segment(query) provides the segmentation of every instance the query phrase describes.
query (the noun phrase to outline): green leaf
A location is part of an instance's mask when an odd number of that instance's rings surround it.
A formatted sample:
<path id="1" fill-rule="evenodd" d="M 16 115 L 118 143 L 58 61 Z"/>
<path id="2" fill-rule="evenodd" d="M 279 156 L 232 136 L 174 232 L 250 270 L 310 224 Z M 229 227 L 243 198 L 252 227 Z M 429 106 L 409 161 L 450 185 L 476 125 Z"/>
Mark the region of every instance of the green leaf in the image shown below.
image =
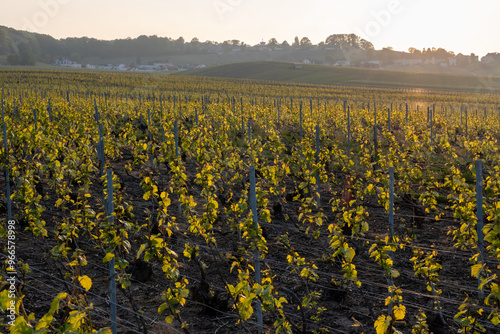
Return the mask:
<path id="1" fill-rule="evenodd" d="M 48 313 L 53 314 L 59 310 L 59 302 L 67 297 L 67 293 L 59 293 L 54 299 L 51 304 L 51 307 Z"/>
<path id="2" fill-rule="evenodd" d="M 348 247 L 345 252 L 345 257 L 347 261 L 351 262 L 353 259 L 355 255 L 355 250 L 352 248 Z"/>
<path id="3" fill-rule="evenodd" d="M 158 313 L 161 315 L 168 307 L 167 303 L 163 303 L 163 305 L 162 303 L 158 309 Z"/>
<path id="4" fill-rule="evenodd" d="M 10 333 L 13 334 L 29 334 L 33 333 L 33 328 L 30 326 L 28 324 L 23 316 L 19 316 L 21 317 L 17 317 L 15 321 L 13 326 L 10 327 Z"/>
<path id="5" fill-rule="evenodd" d="M 9 291 L 6 289 L 0 292 L 0 308 L 5 311 L 8 307 L 8 303 L 9 304 L 11 299 L 10 299 L 8 295 Z"/>

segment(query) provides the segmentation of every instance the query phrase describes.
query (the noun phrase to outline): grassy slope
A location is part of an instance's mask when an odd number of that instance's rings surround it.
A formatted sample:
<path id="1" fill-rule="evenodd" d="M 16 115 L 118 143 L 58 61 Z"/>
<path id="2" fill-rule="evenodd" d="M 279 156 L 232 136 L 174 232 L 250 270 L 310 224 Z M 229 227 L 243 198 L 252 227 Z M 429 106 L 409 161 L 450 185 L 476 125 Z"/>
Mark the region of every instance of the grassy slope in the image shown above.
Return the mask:
<path id="1" fill-rule="evenodd" d="M 348 85 L 363 86 L 371 86 L 397 88 L 420 88 L 446 90 L 458 90 L 491 92 L 500 93 L 500 77 L 493 77 L 453 74 L 421 73 L 406 72 L 372 69 L 350 68 L 316 65 L 305 65 L 299 69 L 294 69 L 289 62 L 243 62 L 182 72 L 177 75 L 184 75 L 218 77 L 265 80 L 318 84 Z"/>

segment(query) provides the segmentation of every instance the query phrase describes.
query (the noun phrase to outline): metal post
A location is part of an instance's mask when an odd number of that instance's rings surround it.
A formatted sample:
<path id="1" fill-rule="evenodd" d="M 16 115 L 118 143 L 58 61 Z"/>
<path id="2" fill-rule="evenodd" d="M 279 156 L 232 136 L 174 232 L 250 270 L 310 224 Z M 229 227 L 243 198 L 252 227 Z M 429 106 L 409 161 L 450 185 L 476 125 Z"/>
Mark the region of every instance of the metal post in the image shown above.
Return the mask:
<path id="1" fill-rule="evenodd" d="M 300 132 L 300 142 L 302 143 L 303 136 L 302 125 L 302 101 L 300 102 L 299 115 Z"/>
<path id="2" fill-rule="evenodd" d="M 37 114 L 36 109 L 33 109 L 34 120 L 35 130 L 37 130 Z"/>
<path id="3" fill-rule="evenodd" d="M 149 140 L 150 144 L 152 144 L 152 140 L 151 123 L 151 115 L 149 107 L 147 110 L 148 118 L 148 128 Z M 154 159 L 152 154 L 150 157 L 151 168 L 153 169 L 154 167 Z"/>
<path id="4" fill-rule="evenodd" d="M 388 131 L 391 132 L 391 110 L 392 109 L 388 108 Z"/>
<path id="5" fill-rule="evenodd" d="M 114 257 L 109 261 L 110 285 L 110 297 L 111 329 L 113 334 L 117 334 L 117 311 L 116 292 L 115 269 L 115 262 Z M 114 224 L 114 220 L 113 213 L 114 209 L 113 198 L 113 187 L 112 170 L 107 168 L 107 207 L 108 221 L 110 224 Z"/>
<path id="6" fill-rule="evenodd" d="M 101 175 L 104 175 L 105 160 L 104 155 L 104 148 L 103 131 L 103 127 L 102 123 L 99 123 L 98 126 L 99 135 L 98 150 L 98 158 L 100 162 L 100 165 Z"/>
<path id="7" fill-rule="evenodd" d="M 389 235 L 390 233 L 389 239 L 390 243 L 394 243 L 394 225 L 393 227 L 394 218 L 394 167 L 389 167 Z M 392 277 L 388 277 L 388 283 L 391 287 L 394 283 Z M 392 260 L 394 260 L 394 255 L 392 251 L 388 253 Z M 389 306 L 389 310 L 392 310 L 392 301 Z"/>
<path id="8" fill-rule="evenodd" d="M 257 210 L 256 189 L 255 171 L 255 167 L 252 165 L 249 170 L 250 178 L 250 202 L 252 213 L 253 220 L 255 229 L 258 231 L 259 227 L 258 222 Z M 254 253 L 255 267 L 255 279 L 257 284 L 261 284 L 260 261 L 260 257 L 258 248 L 256 248 Z M 258 333 L 261 334 L 263 331 L 263 327 L 262 306 L 260 302 L 261 301 L 257 301 L 257 311 Z"/>
<path id="9" fill-rule="evenodd" d="M 12 220 L 11 199 L 10 178 L 9 180 L 10 172 L 9 167 L 7 166 L 4 171 L 5 176 L 6 188 L 6 196 L 8 216 L 8 221 Z M 5 118 L 4 107 L 4 90 L 2 87 L 1 106 L 2 113 L 3 133 L 3 139 L 6 158 L 9 154 L 8 147 L 7 135 Z"/>
<path id="10" fill-rule="evenodd" d="M 478 246 L 480 254 L 480 262 L 483 263 L 484 259 L 484 246 L 483 241 L 484 243 L 483 222 L 483 206 L 482 208 L 483 200 L 483 189 L 482 166 L 482 161 L 477 159 L 475 163 L 476 171 L 476 191 L 477 211 L 476 209 L 477 224 L 476 228 L 477 230 Z M 480 291 L 480 299 L 484 298 L 482 288 Z M 478 284 L 479 285 L 482 283 L 479 277 Z"/>
<path id="11" fill-rule="evenodd" d="M 347 110 L 347 154 L 348 160 L 350 157 L 350 138 L 351 134 L 350 123 L 350 108 L 348 105 Z"/>
<path id="12" fill-rule="evenodd" d="M 393 227 L 394 219 L 394 167 L 389 167 L 389 226 L 390 236 L 391 242 L 394 238 L 394 225 Z"/>
<path id="13" fill-rule="evenodd" d="M 320 135 L 320 129 L 319 125 L 316 125 L 316 164 L 319 164 L 320 142 L 319 143 Z M 319 171 L 316 175 L 317 198 L 317 205 L 319 208 L 320 204 L 320 178 Z"/>
<path id="14" fill-rule="evenodd" d="M 179 155 L 178 137 L 178 120 L 175 120 L 174 124 L 174 128 L 175 144 L 175 155 L 177 159 Z"/>
<path id="15" fill-rule="evenodd" d="M 49 117 L 49 121 L 52 122 L 52 115 L 51 104 L 51 100 L 49 97 L 48 106 L 48 111 Z"/>
<path id="16" fill-rule="evenodd" d="M 95 120 L 98 124 L 99 122 L 100 116 L 98 110 L 96 99 L 94 98 L 95 117 Z"/>
<path id="17" fill-rule="evenodd" d="M 250 147 L 252 140 L 252 138 L 251 123 L 249 118 L 248 123 L 248 141 Z"/>
<path id="18" fill-rule="evenodd" d="M 278 116 L 277 114 L 278 121 L 278 132 L 280 129 L 280 102 L 278 99 L 277 108 Z"/>

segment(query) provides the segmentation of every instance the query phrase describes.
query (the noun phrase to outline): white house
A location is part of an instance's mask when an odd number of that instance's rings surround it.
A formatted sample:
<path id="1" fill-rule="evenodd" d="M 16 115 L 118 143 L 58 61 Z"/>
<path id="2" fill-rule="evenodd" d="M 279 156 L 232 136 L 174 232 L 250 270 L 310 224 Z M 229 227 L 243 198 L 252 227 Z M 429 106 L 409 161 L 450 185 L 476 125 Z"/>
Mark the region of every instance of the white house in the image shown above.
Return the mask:
<path id="1" fill-rule="evenodd" d="M 435 57 L 430 57 L 432 58 L 427 58 L 424 60 L 424 64 L 431 64 L 435 65 L 436 64 L 436 60 Z"/>
<path id="2" fill-rule="evenodd" d="M 411 59 L 402 58 L 394 60 L 394 64 L 404 66 L 413 66 L 422 64 L 422 60 L 420 59 Z"/>
<path id="3" fill-rule="evenodd" d="M 66 58 L 60 58 L 62 59 L 57 59 L 54 64 L 56 66 L 70 68 L 82 68 L 82 65 L 75 62 Z"/>
<path id="4" fill-rule="evenodd" d="M 495 61 L 499 61 L 500 59 L 500 53 L 488 53 L 487 55 L 481 58 L 481 62 L 488 64 L 494 63 Z"/>
<path id="5" fill-rule="evenodd" d="M 334 63 L 334 66 L 340 66 L 347 67 L 351 66 L 351 62 L 346 60 L 339 60 Z"/>

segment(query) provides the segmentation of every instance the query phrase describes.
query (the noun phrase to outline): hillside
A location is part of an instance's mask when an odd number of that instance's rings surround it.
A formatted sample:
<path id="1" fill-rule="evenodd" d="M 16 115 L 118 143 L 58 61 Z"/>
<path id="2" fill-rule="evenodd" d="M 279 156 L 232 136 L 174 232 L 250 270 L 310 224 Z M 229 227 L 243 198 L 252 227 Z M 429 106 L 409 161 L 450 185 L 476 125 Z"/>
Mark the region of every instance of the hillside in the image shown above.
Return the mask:
<path id="1" fill-rule="evenodd" d="M 353 34 L 334 34 L 327 37 L 324 42 L 314 45 L 306 38 L 291 45 L 285 41 L 278 45 L 275 39 L 250 46 L 243 41 L 235 40 L 221 42 L 209 41 L 202 42 L 195 38 L 188 42 L 181 37 L 174 39 L 168 37 L 148 36 L 142 35 L 135 38 L 104 40 L 88 37 L 56 39 L 48 35 L 21 31 L 0 25 L 0 66 L 27 65 L 40 69 L 47 68 L 46 64 L 54 64 L 74 68 L 107 69 L 139 70 L 144 71 L 165 70 L 157 67 L 168 67 L 168 71 L 243 62 L 303 62 L 326 65 L 339 65 L 360 68 L 382 68 L 388 70 L 423 73 L 444 73 L 474 75 L 492 75 L 500 76 L 500 53 L 490 53 L 481 59 L 474 54 L 468 55 L 459 54 L 439 48 L 425 49 L 421 51 L 411 47 L 407 52 L 396 51 L 391 48 L 375 49 L 373 44 Z"/>
<path id="2" fill-rule="evenodd" d="M 202 76 L 279 81 L 303 83 L 337 85 L 368 86 L 395 88 L 419 88 L 445 90 L 457 90 L 500 93 L 500 76 L 480 76 L 440 73 L 421 73 L 385 70 L 354 68 L 318 65 L 303 65 L 295 66 L 291 63 L 283 62 L 244 62 L 180 72 L 175 75 Z"/>

